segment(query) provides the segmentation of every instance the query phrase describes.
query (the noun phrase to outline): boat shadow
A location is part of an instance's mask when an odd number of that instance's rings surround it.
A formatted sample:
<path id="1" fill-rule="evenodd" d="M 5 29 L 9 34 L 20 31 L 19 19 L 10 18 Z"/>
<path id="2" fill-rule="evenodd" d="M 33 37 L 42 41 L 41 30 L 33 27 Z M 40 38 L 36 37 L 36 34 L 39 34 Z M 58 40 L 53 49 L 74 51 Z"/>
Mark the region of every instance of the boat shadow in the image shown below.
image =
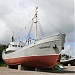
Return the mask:
<path id="1" fill-rule="evenodd" d="M 23 67 L 23 70 L 32 71 L 42 72 L 53 73 L 57 73 L 61 74 L 59 73 L 63 74 L 67 73 L 72 74 L 70 73 L 75 73 L 75 70 L 69 70 L 66 68 L 61 69 L 57 70 L 52 68 L 44 68 L 46 69 L 36 68 L 36 69 L 33 67 Z"/>
<path id="2" fill-rule="evenodd" d="M 67 71 L 65 67 L 64 69 L 60 70 L 54 70 L 50 69 L 40 70 L 42 72 L 54 73 L 63 73 L 61 74 L 70 73 L 75 73 L 74 69 L 73 71 L 68 70 Z"/>

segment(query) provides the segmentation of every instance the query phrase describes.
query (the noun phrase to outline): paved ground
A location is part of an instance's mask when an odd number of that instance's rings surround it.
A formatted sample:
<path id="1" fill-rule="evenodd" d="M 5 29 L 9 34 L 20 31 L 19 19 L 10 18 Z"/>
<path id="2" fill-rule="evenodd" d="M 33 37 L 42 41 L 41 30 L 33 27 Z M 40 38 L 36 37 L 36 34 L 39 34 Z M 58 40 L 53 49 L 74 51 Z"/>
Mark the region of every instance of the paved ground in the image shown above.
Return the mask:
<path id="1" fill-rule="evenodd" d="M 63 71 L 57 71 L 53 72 L 51 71 L 46 71 L 42 72 L 44 71 L 39 72 L 33 71 L 22 71 L 24 70 L 19 71 L 14 69 L 8 69 L 5 67 L 0 67 L 0 75 L 75 75 L 75 66 L 67 66 L 69 67 L 65 66 Z"/>

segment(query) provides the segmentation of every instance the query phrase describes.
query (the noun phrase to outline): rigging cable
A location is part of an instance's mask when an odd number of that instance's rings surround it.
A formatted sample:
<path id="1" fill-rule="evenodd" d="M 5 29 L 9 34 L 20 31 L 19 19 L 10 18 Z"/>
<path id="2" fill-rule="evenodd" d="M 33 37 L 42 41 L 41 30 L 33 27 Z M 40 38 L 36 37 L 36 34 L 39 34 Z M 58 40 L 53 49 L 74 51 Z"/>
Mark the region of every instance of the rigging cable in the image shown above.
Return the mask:
<path id="1" fill-rule="evenodd" d="M 38 24 L 39 22 L 39 27 L 41 36 L 44 37 L 45 37 L 44 30 L 43 32 L 42 26 L 39 20 Z"/>
<path id="2" fill-rule="evenodd" d="M 32 18 L 32 23 L 29 31 L 26 38 L 26 41 L 31 38 L 32 37 L 30 37 L 33 25 L 33 20 Z"/>
<path id="3" fill-rule="evenodd" d="M 16 37 L 19 38 L 21 37 L 19 35 L 18 37 L 16 36 L 21 34 L 20 33 L 27 29 L 28 26 L 30 26 L 30 24 L 32 21 L 33 20 L 29 21 L 27 25 L 23 28 L 17 32 L 13 34 L 16 35 L 15 39 Z M 33 19 L 33 18 L 32 17 L 32 19 Z"/>

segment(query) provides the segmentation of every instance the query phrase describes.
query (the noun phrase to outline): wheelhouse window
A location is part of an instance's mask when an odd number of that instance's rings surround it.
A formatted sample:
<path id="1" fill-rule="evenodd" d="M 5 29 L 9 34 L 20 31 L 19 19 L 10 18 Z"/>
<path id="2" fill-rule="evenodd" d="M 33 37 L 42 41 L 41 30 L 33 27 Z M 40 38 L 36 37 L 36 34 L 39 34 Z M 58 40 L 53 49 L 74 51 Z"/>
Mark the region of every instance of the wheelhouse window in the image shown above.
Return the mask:
<path id="1" fill-rule="evenodd" d="M 23 47 L 22 45 L 21 47 Z"/>
<path id="2" fill-rule="evenodd" d="M 17 47 L 17 45 L 14 45 L 14 47 Z"/>
<path id="3" fill-rule="evenodd" d="M 17 45 L 12 45 L 12 47 L 17 47 Z"/>
<path id="4" fill-rule="evenodd" d="M 20 45 L 17 46 L 20 47 Z"/>
<path id="5" fill-rule="evenodd" d="M 22 47 L 24 46 L 18 45 L 10 45 L 13 47 Z"/>
<path id="6" fill-rule="evenodd" d="M 14 45 L 11 46 L 14 47 Z"/>

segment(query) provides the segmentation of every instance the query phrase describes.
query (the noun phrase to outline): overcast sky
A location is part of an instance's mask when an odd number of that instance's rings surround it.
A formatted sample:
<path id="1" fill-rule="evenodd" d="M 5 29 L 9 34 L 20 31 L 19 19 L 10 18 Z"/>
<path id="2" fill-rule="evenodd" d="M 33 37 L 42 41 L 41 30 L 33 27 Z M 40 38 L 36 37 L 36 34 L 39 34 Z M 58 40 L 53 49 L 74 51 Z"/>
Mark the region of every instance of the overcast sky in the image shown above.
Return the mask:
<path id="1" fill-rule="evenodd" d="M 43 30 L 45 34 L 45 36 L 49 36 L 53 34 L 53 35 L 57 33 L 58 33 L 58 31 L 66 33 L 66 43 L 64 44 L 71 46 L 73 49 L 74 45 L 74 0 L 0 0 L 0 43 L 9 43 L 10 39 L 11 41 L 12 32 L 16 33 L 23 29 L 29 22 L 33 18 L 35 11 L 35 7 L 38 6 L 38 13 L 41 25 L 42 25 Z M 22 33 L 24 35 L 27 35 L 24 33 L 28 32 L 24 30 L 21 34 L 21 32 L 19 33 L 22 37 Z"/>

